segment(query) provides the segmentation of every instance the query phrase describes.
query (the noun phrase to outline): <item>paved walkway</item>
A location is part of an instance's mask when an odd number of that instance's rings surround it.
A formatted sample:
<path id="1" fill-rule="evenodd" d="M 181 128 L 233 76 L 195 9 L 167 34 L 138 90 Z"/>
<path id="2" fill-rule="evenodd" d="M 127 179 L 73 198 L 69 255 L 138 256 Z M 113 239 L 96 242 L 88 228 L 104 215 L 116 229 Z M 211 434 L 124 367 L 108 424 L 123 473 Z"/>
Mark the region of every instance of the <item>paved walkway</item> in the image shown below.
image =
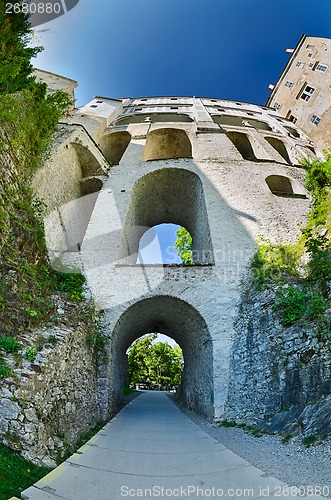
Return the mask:
<path id="1" fill-rule="evenodd" d="M 278 499 L 297 500 L 304 497 L 293 494 L 284 483 L 258 469 L 216 441 L 180 411 L 180 410 L 164 393 L 151 391 L 144 393 L 132 401 L 93 438 L 76 453 L 44 478 L 22 493 L 22 499 L 37 500 L 54 500 L 58 498 L 74 500 L 118 500 L 128 498 L 225 498 Z M 316 500 L 323 497 L 309 496 L 309 500 Z"/>

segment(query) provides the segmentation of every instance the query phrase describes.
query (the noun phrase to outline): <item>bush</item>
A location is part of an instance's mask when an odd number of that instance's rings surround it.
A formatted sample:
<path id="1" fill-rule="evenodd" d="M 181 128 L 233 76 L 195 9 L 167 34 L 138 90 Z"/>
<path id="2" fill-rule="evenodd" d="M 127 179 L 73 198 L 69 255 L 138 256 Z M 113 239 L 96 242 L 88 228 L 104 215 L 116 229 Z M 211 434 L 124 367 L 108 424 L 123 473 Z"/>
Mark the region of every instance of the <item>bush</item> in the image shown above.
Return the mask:
<path id="1" fill-rule="evenodd" d="M 0 348 L 4 350 L 7 353 L 12 353 L 17 352 L 21 349 L 21 345 L 19 343 L 16 338 L 11 337 L 7 336 L 2 336 L 4 337 L 0 337 Z"/>

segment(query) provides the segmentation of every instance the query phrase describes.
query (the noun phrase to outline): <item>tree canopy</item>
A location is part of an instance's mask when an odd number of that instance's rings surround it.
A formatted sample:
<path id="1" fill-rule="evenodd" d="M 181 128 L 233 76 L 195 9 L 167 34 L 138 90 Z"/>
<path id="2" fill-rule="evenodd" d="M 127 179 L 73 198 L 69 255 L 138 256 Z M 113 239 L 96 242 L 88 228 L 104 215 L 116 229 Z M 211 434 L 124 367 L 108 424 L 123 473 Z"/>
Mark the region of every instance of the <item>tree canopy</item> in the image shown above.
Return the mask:
<path id="1" fill-rule="evenodd" d="M 165 342 L 154 342 L 157 336 L 155 333 L 144 336 L 136 340 L 129 349 L 128 354 L 128 367 L 130 384 L 144 383 L 148 386 L 158 385 L 163 387 L 169 385 L 178 385 L 181 381 L 183 369 L 183 358 L 181 348 L 177 345 L 171 346 Z"/>
<path id="2" fill-rule="evenodd" d="M 6 13 L 6 8 L 7 2 L 0 0 L 0 64 L 1 68 L 0 77 L 0 93 L 15 93 L 34 84 L 34 79 L 31 75 L 33 70 L 31 63 L 31 58 L 37 55 L 42 49 L 42 47 L 29 47 L 29 42 L 34 34 L 28 20 L 28 15 L 21 12 L 10 13 Z M 18 3 L 24 3 L 20 0 Z"/>
<path id="3" fill-rule="evenodd" d="M 176 230 L 177 239 L 174 245 L 174 248 L 178 249 L 178 255 L 181 259 L 183 264 L 193 264 L 192 249 L 192 238 L 190 234 L 184 227 L 180 227 L 180 229 Z"/>

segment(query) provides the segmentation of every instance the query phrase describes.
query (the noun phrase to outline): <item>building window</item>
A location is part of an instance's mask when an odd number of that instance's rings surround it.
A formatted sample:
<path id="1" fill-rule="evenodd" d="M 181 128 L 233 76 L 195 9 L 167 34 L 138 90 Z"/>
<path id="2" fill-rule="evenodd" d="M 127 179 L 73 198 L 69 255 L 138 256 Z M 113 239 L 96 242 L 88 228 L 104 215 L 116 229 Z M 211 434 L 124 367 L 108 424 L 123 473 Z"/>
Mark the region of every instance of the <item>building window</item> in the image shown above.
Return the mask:
<path id="1" fill-rule="evenodd" d="M 290 121 L 295 124 L 297 121 L 297 119 L 294 115 L 290 114 L 288 118 L 289 120 Z"/>
<path id="2" fill-rule="evenodd" d="M 96 103 L 103 103 L 103 101 L 101 100 L 97 100 Z"/>
<path id="3" fill-rule="evenodd" d="M 314 48 L 314 44 L 308 44 L 306 47 L 306 49 L 310 49 Z"/>
<path id="4" fill-rule="evenodd" d="M 218 107 L 218 111 L 221 112 L 225 112 L 225 109 L 219 108 Z"/>
<path id="5" fill-rule="evenodd" d="M 89 107 L 93 108 L 97 108 L 99 106 L 95 105 L 92 105 Z"/>
<path id="6" fill-rule="evenodd" d="M 285 86 L 289 88 L 292 88 L 294 84 L 294 83 L 290 81 L 286 81 Z"/>
<path id="7" fill-rule="evenodd" d="M 314 115 L 310 118 L 312 119 L 310 120 L 313 124 L 317 126 L 318 125 L 320 121 L 320 117 L 316 116 L 318 115 Z"/>
<path id="8" fill-rule="evenodd" d="M 327 66 L 326 65 L 318 64 L 316 68 L 317 70 L 325 72 L 327 70 Z"/>
<path id="9" fill-rule="evenodd" d="M 296 64 L 297 67 L 304 68 L 305 64 L 306 63 L 302 62 L 298 61 Z"/>
<path id="10" fill-rule="evenodd" d="M 135 107 L 134 112 L 138 111 L 142 111 L 142 108 L 136 108 Z"/>
<path id="11" fill-rule="evenodd" d="M 274 107 L 276 111 L 277 109 L 277 111 L 281 109 L 282 105 L 280 103 L 276 102 L 275 101 Z"/>
<path id="12" fill-rule="evenodd" d="M 217 102 L 217 100 L 215 99 L 210 99 L 210 102 Z"/>
<path id="13" fill-rule="evenodd" d="M 314 63 L 309 63 L 309 67 L 313 67 L 314 65 Z"/>
<path id="14" fill-rule="evenodd" d="M 171 97 L 170 101 L 171 100 L 177 100 L 177 98 L 175 97 Z"/>
<path id="15" fill-rule="evenodd" d="M 312 53 L 308 53 L 308 57 L 310 58 L 314 55 Z"/>
<path id="16" fill-rule="evenodd" d="M 303 91 L 300 97 L 302 100 L 309 101 L 311 97 L 315 91 L 316 90 L 312 87 L 307 85 L 306 86 Z"/>
<path id="17" fill-rule="evenodd" d="M 173 106 L 171 106 L 170 109 L 173 110 L 177 110 L 180 108 Z"/>

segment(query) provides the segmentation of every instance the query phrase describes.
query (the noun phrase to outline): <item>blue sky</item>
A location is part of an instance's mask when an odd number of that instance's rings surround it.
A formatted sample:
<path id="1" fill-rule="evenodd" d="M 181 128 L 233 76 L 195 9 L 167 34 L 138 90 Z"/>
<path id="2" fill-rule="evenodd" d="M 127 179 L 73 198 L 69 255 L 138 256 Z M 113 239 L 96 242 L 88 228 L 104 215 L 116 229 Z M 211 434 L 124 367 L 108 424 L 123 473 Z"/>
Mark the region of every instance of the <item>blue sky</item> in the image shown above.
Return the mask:
<path id="1" fill-rule="evenodd" d="M 39 42 L 45 49 L 34 62 L 35 66 L 78 80 L 79 84 L 76 94 L 78 106 L 87 102 L 95 95 L 114 97 L 127 97 L 157 95 L 190 95 L 216 97 L 264 104 L 269 94 L 268 85 L 276 80 L 289 57 L 285 52 L 286 47 L 294 47 L 303 32 L 312 36 L 331 37 L 331 0 L 279 0 L 272 2 L 265 0 L 154 0 L 80 0 L 78 5 L 62 17 L 38 27 L 49 31 L 38 34 Z"/>

